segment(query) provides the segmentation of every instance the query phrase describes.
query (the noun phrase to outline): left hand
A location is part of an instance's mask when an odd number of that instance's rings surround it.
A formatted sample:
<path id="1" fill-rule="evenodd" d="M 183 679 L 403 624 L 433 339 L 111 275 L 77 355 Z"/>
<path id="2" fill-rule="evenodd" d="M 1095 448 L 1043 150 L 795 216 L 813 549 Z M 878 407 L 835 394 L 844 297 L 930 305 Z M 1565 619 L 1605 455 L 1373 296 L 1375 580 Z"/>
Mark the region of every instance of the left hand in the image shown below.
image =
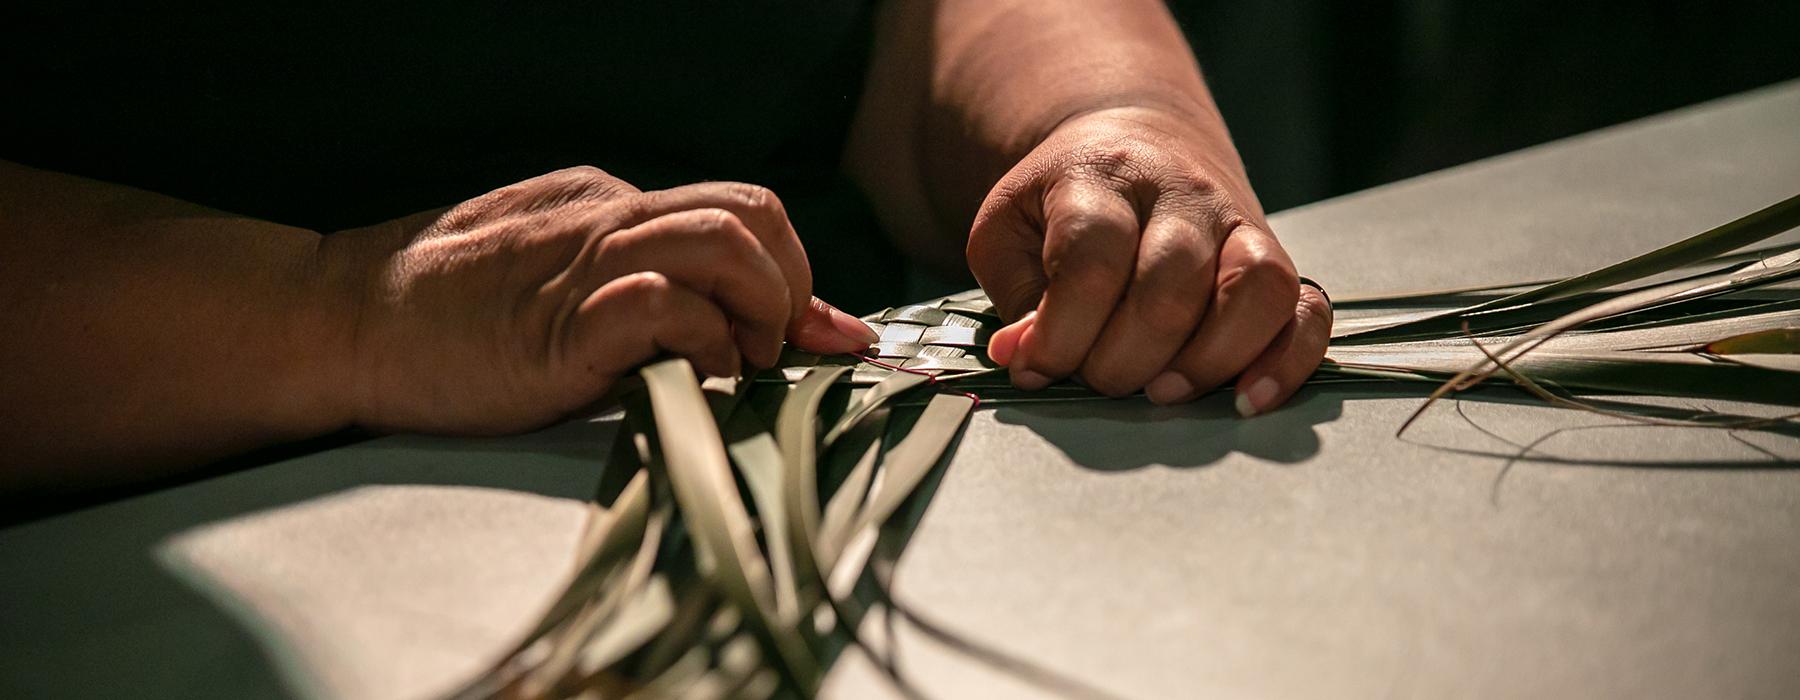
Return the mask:
<path id="1" fill-rule="evenodd" d="M 1187 402 L 1236 377 L 1237 410 L 1246 416 L 1269 411 L 1290 397 L 1322 361 L 1329 338 L 1332 311 L 1319 290 L 1299 285 L 1293 263 L 1271 233 L 1221 122 L 1181 118 L 1150 108 L 1115 108 L 1088 113 L 1063 122 L 1002 178 L 983 203 L 968 240 L 969 266 L 1009 325 L 996 333 L 988 350 L 997 362 L 1010 366 L 1013 384 L 1030 391 L 1072 375 L 1102 393 L 1119 397 L 1143 390 L 1153 402 L 1168 404 Z"/>

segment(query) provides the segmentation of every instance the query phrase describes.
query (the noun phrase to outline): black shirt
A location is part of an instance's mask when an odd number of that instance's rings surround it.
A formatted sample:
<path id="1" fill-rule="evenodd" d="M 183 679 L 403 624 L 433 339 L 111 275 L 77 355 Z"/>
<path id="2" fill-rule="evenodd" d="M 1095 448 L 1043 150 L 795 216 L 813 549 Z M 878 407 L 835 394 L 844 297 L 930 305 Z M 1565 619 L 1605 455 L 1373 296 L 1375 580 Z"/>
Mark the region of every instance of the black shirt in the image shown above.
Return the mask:
<path id="1" fill-rule="evenodd" d="M 829 187 L 859 90 L 869 42 L 869 8 L 854 2 L 804 3 L 805 11 L 776 11 L 766 3 L 615 2 L 566 0 L 510 2 L 394 3 L 234 2 L 199 3 L 67 2 L 16 3 L 0 13 L 0 71 L 7 103 L 0 118 L 0 159 L 138 187 L 249 216 L 329 232 L 454 203 L 510 182 L 574 164 L 594 164 L 647 189 L 706 179 L 746 180 L 785 189 Z"/>

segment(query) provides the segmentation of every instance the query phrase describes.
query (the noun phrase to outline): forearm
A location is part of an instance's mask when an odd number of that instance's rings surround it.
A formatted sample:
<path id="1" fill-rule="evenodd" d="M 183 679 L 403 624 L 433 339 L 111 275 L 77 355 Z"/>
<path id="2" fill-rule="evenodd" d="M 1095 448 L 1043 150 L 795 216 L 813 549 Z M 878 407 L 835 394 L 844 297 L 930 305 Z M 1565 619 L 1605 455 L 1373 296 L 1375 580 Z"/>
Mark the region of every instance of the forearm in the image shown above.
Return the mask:
<path id="1" fill-rule="evenodd" d="M 336 302 L 319 267 L 318 233 L 237 217 L 141 191 L 0 163 L 0 239 L 7 270 L 0 277 L 5 303 L 0 309 L 0 366 L 6 367 L 7 391 L 0 408 L 0 442 L 5 445 L 0 491 L 53 490 L 137 479 L 272 443 L 322 434 L 348 425 L 350 415 L 340 403 L 350 320 L 347 305 Z"/>
<path id="2" fill-rule="evenodd" d="M 885 216 L 909 238 L 931 237 L 934 248 L 958 242 L 992 184 L 1059 125 L 1075 116 L 1113 108 L 1138 108 L 1165 116 L 1188 136 L 1219 145 L 1219 166 L 1242 171 L 1227 133 L 1183 36 L 1162 4 L 1154 0 L 945 0 L 896 3 L 883 18 L 865 100 L 848 152 L 848 166 L 877 201 Z M 916 213 L 921 206 L 930 212 L 928 221 Z"/>

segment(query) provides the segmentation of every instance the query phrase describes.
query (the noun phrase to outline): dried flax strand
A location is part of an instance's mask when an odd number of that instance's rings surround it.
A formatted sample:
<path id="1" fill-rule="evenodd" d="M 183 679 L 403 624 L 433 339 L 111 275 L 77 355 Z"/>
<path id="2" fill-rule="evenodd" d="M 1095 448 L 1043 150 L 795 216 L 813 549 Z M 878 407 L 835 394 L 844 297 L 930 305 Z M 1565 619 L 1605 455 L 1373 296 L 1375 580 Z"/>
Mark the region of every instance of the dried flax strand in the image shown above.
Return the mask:
<path id="1" fill-rule="evenodd" d="M 903 694 L 916 695 L 891 653 L 863 643 L 856 629 L 866 613 L 879 607 L 952 649 L 1058 694 L 1101 697 L 1105 693 L 974 642 L 896 602 L 886 587 L 892 559 L 877 555 L 884 528 L 947 454 L 978 403 L 1096 400 L 1099 396 L 1072 382 L 1031 393 L 1014 390 L 984 347 L 1001 322 L 979 289 L 865 316 L 882 338 L 867 357 L 813 355 L 788 349 L 779 367 L 742 380 L 700 380 L 682 359 L 658 362 L 642 369 L 643 386 L 625 396 L 626 417 L 583 548 L 580 569 L 531 635 L 458 697 L 596 696 L 601 697 L 763 697 L 813 694 L 837 650 L 853 647 L 871 655 Z M 1628 403 L 1580 400 L 1578 392 L 1719 399 L 1800 406 L 1800 291 L 1785 283 L 1800 278 L 1800 250 L 1791 244 L 1735 252 L 1800 225 L 1800 197 L 1793 197 L 1675 244 L 1571 278 L 1361 298 L 1346 304 L 1371 313 L 1336 324 L 1330 356 L 1308 383 L 1395 382 L 1432 389 L 1420 411 L 1450 392 L 1468 390 L 1496 376 L 1552 405 L 1634 418 Z M 1643 418 L 1661 424 L 1740 429 L 1792 424 L 1799 414 L 1766 418 Z M 1672 271 L 1689 271 L 1674 281 L 1647 282 Z"/>

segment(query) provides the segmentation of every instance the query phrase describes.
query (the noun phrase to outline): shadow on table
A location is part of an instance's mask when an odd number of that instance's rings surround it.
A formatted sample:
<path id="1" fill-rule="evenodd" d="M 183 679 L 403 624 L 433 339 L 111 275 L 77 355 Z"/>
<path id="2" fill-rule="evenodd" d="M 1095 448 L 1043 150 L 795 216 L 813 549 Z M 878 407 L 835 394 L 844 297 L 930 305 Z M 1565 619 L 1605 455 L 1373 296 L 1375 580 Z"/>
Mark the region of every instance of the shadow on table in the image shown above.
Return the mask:
<path id="1" fill-rule="evenodd" d="M 1410 444 L 1445 453 L 1503 460 L 1508 467 L 1515 463 L 1644 469 L 1681 470 L 1733 469 L 1740 470 L 1792 469 L 1800 466 L 1795 458 L 1780 454 L 1743 437 L 1751 434 L 1800 440 L 1800 424 L 1791 420 L 1791 409 L 1765 407 L 1748 414 L 1723 413 L 1706 406 L 1683 406 L 1664 398 L 1661 403 L 1603 398 L 1584 398 L 1586 404 L 1609 413 L 1595 413 L 1547 405 L 1541 399 L 1502 387 L 1489 387 L 1448 397 L 1433 410 L 1453 414 L 1459 425 L 1505 447 L 1493 450 L 1444 442 L 1410 433 L 1395 438 Z M 1558 455 L 1545 448 L 1557 438 L 1576 436 L 1597 441 L 1615 433 L 1670 429 L 1722 431 L 1755 456 L 1748 459 L 1682 459 L 1660 460 L 1608 458 L 1592 454 Z M 1557 411 L 1568 418 L 1527 437 L 1511 437 L 1469 414 L 1468 404 L 1489 404 L 1530 407 Z M 1711 420 L 1715 425 L 1681 424 L 1680 421 Z"/>
<path id="2" fill-rule="evenodd" d="M 1159 407 L 1140 399 L 1001 405 L 994 416 L 1001 423 L 1026 427 L 1060 449 L 1075 463 L 1099 471 L 1125 471 L 1155 465 L 1179 468 L 1205 467 L 1235 453 L 1283 464 L 1297 464 L 1321 452 L 1320 426 L 1340 419 L 1348 402 L 1405 398 L 1424 404 L 1426 389 L 1407 385 L 1343 384 L 1305 387 L 1277 411 L 1245 420 L 1235 413 L 1230 392 L 1217 392 L 1187 406 Z M 1495 459 L 1508 468 L 1518 463 L 1653 469 L 1789 469 L 1800 466 L 1795 460 L 1740 437 L 1744 433 L 1800 439 L 1800 425 L 1790 421 L 1753 425 L 1728 432 L 1756 456 L 1743 459 L 1606 459 L 1591 455 L 1565 456 L 1549 452 L 1545 445 L 1562 436 L 1672 427 L 1614 415 L 1602 415 L 1549 406 L 1537 398 L 1502 385 L 1460 393 L 1430 409 L 1454 416 L 1457 428 L 1446 441 L 1444 431 L 1413 431 L 1394 439 L 1435 451 Z M 1463 410 L 1468 403 L 1497 404 L 1554 411 L 1561 419 L 1532 436 L 1504 436 Z M 1706 408 L 1589 398 L 1592 404 L 1609 411 L 1628 411 L 1648 421 L 1690 420 L 1698 417 L 1721 421 L 1754 422 L 1758 415 L 1730 416 Z M 1470 443 L 1491 439 L 1497 448 L 1471 447 Z"/>
<path id="3" fill-rule="evenodd" d="M 1646 426 L 1620 418 L 1551 407 L 1539 399 L 1499 385 L 1463 393 L 1432 408 L 1423 426 L 1399 439 L 1392 435 L 1407 412 L 1423 403 L 1430 386 L 1363 383 L 1307 386 L 1282 409 L 1247 420 L 1236 416 L 1229 392 L 1216 393 L 1186 407 L 1156 407 L 1140 399 L 1003 404 L 993 408 L 995 421 L 1025 428 L 1053 445 L 1074 462 L 1089 469 L 1116 473 L 1154 465 L 1192 469 L 1216 464 L 1235 453 L 1282 465 L 1303 463 L 1324 452 L 1324 439 L 1345 439 L 1346 431 L 1375 430 L 1374 441 L 1398 441 L 1417 448 L 1421 467 L 1429 466 L 1433 452 L 1493 458 L 1496 500 L 1500 482 L 1516 462 L 1628 468 L 1757 470 L 1790 469 L 1800 465 L 1774 451 L 1746 442 L 1746 455 L 1663 460 L 1588 459 L 1546 451 L 1546 445 L 1560 435 L 1588 435 L 1623 429 L 1625 440 L 1640 440 L 1632 431 Z M 1104 679 L 1081 679 L 1035 664 L 1001 646 L 983 644 L 953 619 L 936 619 L 920 609 L 899 616 L 879 609 L 880 617 L 863 626 L 881 647 L 906 657 L 914 644 L 946 648 L 996 675 L 1043 691 L 1046 697 L 1107 697 L 1106 688 L 1092 685 Z M 944 472 L 940 467 L 919 488 L 910 507 L 885 528 L 879 556 L 890 570 L 903 565 L 906 547 L 935 496 Z M 1708 408 L 1631 405 L 1648 417 L 1671 419 L 1710 413 Z M 1463 410 L 1465 404 L 1484 404 L 1513 421 L 1505 427 L 1490 425 L 1481 412 Z M 1763 426 L 1761 434 L 1800 438 L 1800 426 L 1788 423 Z M 1407 410 L 1367 410 L 1354 404 L 1380 401 L 1404 406 Z M 924 614 L 939 631 L 928 632 L 908 615 Z M 1525 424 L 1540 429 L 1511 438 L 1505 432 Z M 1342 420 L 1351 412 L 1348 421 L 1325 431 L 1324 425 Z M 879 596 L 865 591 L 865 608 Z M 910 633 L 897 641 L 895 626 Z"/>
<path id="4" fill-rule="evenodd" d="M 609 422 L 571 422 L 530 435 L 501 439 L 452 439 L 400 436 L 380 439 L 231 473 L 0 530 L 0 621 L 0 697 L 285 697 L 298 690 L 280 679 L 269 642 L 160 559 L 159 549 L 182 533 L 372 486 L 385 485 L 467 486 L 574 499 L 590 499 L 617 425 Z"/>
<path id="5" fill-rule="evenodd" d="M 1784 471 L 1800 468 L 1800 458 L 1790 451 L 1800 437 L 1800 425 L 1790 420 L 1767 420 L 1764 416 L 1722 414 L 1707 407 L 1652 404 L 1604 399 L 1586 400 L 1598 409 L 1620 412 L 1610 415 L 1547 407 L 1537 398 L 1502 389 L 1490 389 L 1451 397 L 1441 411 L 1452 412 L 1461 426 L 1502 446 L 1498 449 L 1444 443 L 1430 437 L 1401 436 L 1404 442 L 1445 454 L 1491 458 L 1500 464 L 1493 477 L 1489 501 L 1499 507 L 1503 485 L 1516 466 L 1524 464 L 1567 467 L 1660 470 Z M 1636 439 L 1643 430 L 1708 430 L 1727 434 L 1747 456 L 1743 458 L 1622 459 L 1600 456 L 1588 450 L 1580 454 L 1558 453 L 1549 447 L 1560 438 L 1578 439 L 1586 446 L 1609 444 L 1611 440 Z M 1567 411 L 1569 416 L 1559 425 L 1541 430 L 1529 437 L 1511 437 L 1471 415 L 1467 404 L 1478 403 L 1541 407 L 1546 410 Z M 1684 426 L 1653 422 L 1699 419 L 1740 423 L 1740 428 Z M 1766 446 L 1748 438 L 1752 435 L 1786 440 L 1788 444 Z M 1757 412 L 1778 415 L 1792 411 L 1765 408 Z"/>
<path id="6" fill-rule="evenodd" d="M 1340 389 L 1310 387 L 1301 389 L 1282 409 L 1250 419 L 1241 418 L 1235 411 L 1231 392 L 1216 392 L 1189 405 L 1168 407 L 1154 405 L 1141 398 L 1116 400 L 1002 405 L 996 409 L 995 419 L 1002 423 L 1026 427 L 1066 453 L 1077 464 L 1100 471 L 1124 471 L 1154 465 L 1183 468 L 1207 466 L 1235 452 L 1282 464 L 1300 463 L 1319 453 L 1322 444 L 1316 427 L 1340 418 L 1344 401 L 1358 398 L 1361 394 Z M 1363 392 L 1375 396 L 1391 394 Z"/>

